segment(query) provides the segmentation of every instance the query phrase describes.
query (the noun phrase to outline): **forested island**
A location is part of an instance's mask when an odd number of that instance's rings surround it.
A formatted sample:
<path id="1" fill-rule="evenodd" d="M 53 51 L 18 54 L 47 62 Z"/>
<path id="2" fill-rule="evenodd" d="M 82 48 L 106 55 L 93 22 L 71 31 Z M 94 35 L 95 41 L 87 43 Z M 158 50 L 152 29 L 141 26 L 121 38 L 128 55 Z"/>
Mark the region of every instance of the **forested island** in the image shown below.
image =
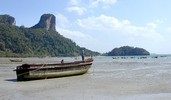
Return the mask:
<path id="1" fill-rule="evenodd" d="M 83 48 L 79 46 L 73 41 L 63 36 L 58 32 L 56 31 L 55 27 L 56 23 L 56 19 L 54 15 L 50 14 L 45 14 L 43 15 L 42 15 L 38 24 L 34 25 L 33 27 L 27 28 L 23 26 L 16 26 L 16 23 L 15 18 L 9 15 L 0 15 L 0 56 L 3 57 L 37 57 L 52 56 L 50 57 L 57 56 L 79 56 L 80 54 L 80 50 Z M 89 50 L 85 48 L 84 47 L 85 55 L 88 56 L 95 56 L 100 54 L 100 53 Z"/>
<path id="2" fill-rule="evenodd" d="M 146 55 L 150 55 L 150 53 L 146 50 L 142 48 L 136 47 L 126 46 L 122 46 L 124 47 L 116 48 L 115 48 L 109 52 L 104 54 L 104 55 L 109 56 L 135 56 Z"/>

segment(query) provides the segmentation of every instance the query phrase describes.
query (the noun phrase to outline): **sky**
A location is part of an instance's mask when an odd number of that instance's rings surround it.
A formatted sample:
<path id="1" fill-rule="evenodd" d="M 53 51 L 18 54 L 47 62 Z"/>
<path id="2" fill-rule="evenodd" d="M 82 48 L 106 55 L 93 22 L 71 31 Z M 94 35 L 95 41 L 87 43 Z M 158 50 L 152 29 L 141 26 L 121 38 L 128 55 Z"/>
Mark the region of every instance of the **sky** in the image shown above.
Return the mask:
<path id="1" fill-rule="evenodd" d="M 128 46 L 144 48 L 151 53 L 164 54 L 171 54 L 171 15 L 170 11 L 171 7 L 171 0 L 9 0 L 0 0 L 0 15 L 7 14 L 12 16 L 15 18 L 17 26 L 22 26 L 29 27 L 33 26 L 39 22 L 41 15 L 49 13 L 56 16 L 56 29 L 59 33 L 65 37 L 72 39 L 76 44 L 82 47 L 86 47 L 88 49 L 102 53 L 108 52 L 115 48 L 123 46 Z"/>

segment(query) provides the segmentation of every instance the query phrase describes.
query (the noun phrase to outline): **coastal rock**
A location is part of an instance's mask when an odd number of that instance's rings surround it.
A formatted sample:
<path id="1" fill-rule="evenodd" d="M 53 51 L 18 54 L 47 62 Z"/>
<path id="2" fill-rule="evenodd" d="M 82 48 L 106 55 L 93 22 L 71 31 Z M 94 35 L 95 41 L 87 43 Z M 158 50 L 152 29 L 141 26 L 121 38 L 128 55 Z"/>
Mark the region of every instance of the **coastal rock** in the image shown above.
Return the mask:
<path id="1" fill-rule="evenodd" d="M 12 25 L 16 26 L 16 23 L 15 18 L 9 15 L 0 15 L 0 23 L 11 25 Z"/>
<path id="2" fill-rule="evenodd" d="M 55 27 L 56 23 L 56 19 L 54 15 L 52 14 L 43 14 L 40 19 L 39 23 L 32 27 L 33 28 L 43 28 L 47 30 L 49 30 L 56 31 Z"/>
<path id="3" fill-rule="evenodd" d="M 111 56 L 132 56 L 145 55 L 150 55 L 150 53 L 146 50 L 142 48 L 137 47 L 123 46 L 124 47 L 116 48 L 115 48 L 111 51 L 106 54 L 106 55 Z"/>

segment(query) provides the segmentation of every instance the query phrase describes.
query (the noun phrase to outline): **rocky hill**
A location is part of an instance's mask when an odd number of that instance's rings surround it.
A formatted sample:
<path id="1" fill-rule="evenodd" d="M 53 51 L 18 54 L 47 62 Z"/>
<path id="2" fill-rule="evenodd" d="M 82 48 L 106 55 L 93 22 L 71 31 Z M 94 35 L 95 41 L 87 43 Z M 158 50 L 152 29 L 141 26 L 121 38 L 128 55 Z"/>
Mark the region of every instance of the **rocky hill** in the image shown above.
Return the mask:
<path id="1" fill-rule="evenodd" d="M 23 26 L 15 26 L 15 18 L 8 15 L 0 15 L 0 55 L 1 57 L 4 56 L 8 57 L 15 56 L 21 57 L 36 56 L 76 56 L 80 55 L 80 51 L 81 47 L 79 46 L 74 42 L 70 39 L 66 38 L 58 33 L 55 28 L 56 20 L 55 16 L 51 14 L 45 14 L 41 16 L 39 23 L 30 28 L 26 28 Z M 91 51 L 92 50 L 85 49 L 85 55 L 89 56 L 92 55 L 100 55 L 98 54 L 100 53 Z"/>
<path id="2" fill-rule="evenodd" d="M 126 46 L 122 46 L 124 47 L 116 48 L 115 48 L 111 51 L 105 54 L 105 55 L 110 56 L 132 56 L 145 55 L 150 55 L 150 53 L 146 50 L 142 48 L 134 47 Z"/>
<path id="3" fill-rule="evenodd" d="M 16 23 L 15 18 L 9 15 L 0 15 L 0 23 L 1 23 L 9 25 L 14 25 L 15 27 Z"/>
<path id="4" fill-rule="evenodd" d="M 41 16 L 39 23 L 32 27 L 32 28 L 36 28 L 34 29 L 39 28 L 43 28 L 47 30 L 49 30 L 56 31 L 56 27 L 55 29 L 56 23 L 56 19 L 54 15 L 52 14 L 45 14 Z"/>

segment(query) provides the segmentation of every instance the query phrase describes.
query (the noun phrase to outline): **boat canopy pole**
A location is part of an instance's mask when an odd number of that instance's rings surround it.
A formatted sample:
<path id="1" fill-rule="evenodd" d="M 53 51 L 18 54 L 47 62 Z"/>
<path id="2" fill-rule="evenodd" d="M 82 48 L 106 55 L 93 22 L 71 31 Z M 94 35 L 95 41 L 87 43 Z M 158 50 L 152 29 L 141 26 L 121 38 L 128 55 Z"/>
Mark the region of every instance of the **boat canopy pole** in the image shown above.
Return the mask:
<path id="1" fill-rule="evenodd" d="M 81 49 L 82 53 L 81 51 L 82 60 L 84 61 L 84 48 Z"/>

